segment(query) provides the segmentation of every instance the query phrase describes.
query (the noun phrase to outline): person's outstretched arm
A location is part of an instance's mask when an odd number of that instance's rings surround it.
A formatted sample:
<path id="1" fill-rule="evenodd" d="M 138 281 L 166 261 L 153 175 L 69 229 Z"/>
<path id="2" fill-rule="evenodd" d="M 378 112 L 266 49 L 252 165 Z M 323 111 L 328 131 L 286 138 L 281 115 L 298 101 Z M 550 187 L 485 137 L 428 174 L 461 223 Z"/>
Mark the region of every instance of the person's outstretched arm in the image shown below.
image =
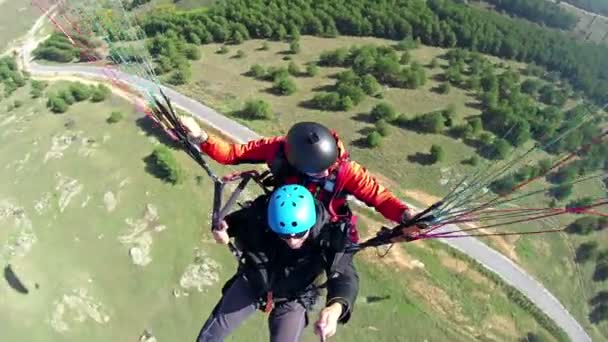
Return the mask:
<path id="1" fill-rule="evenodd" d="M 188 138 L 190 142 L 199 146 L 202 151 L 213 159 L 221 164 L 228 165 L 247 163 L 257 164 L 258 163 L 268 163 L 272 161 L 281 147 L 285 137 L 280 136 L 253 140 L 245 144 L 229 143 L 219 137 L 211 135 L 203 129 L 193 117 L 183 116 L 179 119 L 188 131 Z"/>
<path id="2" fill-rule="evenodd" d="M 400 223 L 411 214 L 411 209 L 391 192 L 379 183 L 367 170 L 355 161 L 349 161 L 344 174 L 344 190 L 345 190 L 367 205 L 374 208 L 385 217 L 395 222 Z"/>
<path id="3" fill-rule="evenodd" d="M 213 159 L 221 164 L 228 165 L 248 163 L 254 164 L 271 162 L 276 156 L 284 141 L 284 137 L 279 136 L 275 137 L 265 138 L 250 141 L 245 144 L 229 143 L 219 137 L 209 135 L 207 139 L 200 144 L 200 150 Z"/>

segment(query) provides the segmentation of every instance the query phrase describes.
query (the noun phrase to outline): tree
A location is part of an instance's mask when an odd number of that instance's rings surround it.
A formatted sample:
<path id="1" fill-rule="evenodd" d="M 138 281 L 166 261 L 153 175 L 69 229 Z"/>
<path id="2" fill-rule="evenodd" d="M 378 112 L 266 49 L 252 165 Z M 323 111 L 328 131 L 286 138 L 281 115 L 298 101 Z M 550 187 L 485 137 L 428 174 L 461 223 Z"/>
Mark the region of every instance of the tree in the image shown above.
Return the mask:
<path id="1" fill-rule="evenodd" d="M 380 146 L 382 138 L 380 134 L 376 131 L 372 131 L 372 132 L 368 134 L 366 139 L 369 147 L 374 148 Z"/>
<path id="2" fill-rule="evenodd" d="M 444 123 L 446 127 L 452 127 L 454 123 L 456 111 L 456 106 L 453 104 L 449 104 L 446 108 L 446 109 L 442 111 L 442 114 L 445 120 Z"/>
<path id="3" fill-rule="evenodd" d="M 508 155 L 510 151 L 510 144 L 505 139 L 499 138 L 493 142 L 493 143 L 491 147 L 490 157 L 495 160 L 501 160 L 505 159 Z"/>
<path id="4" fill-rule="evenodd" d="M 583 208 L 591 205 L 594 203 L 594 199 L 590 197 L 583 197 L 572 201 L 565 206 L 569 209 L 574 208 Z"/>
<path id="5" fill-rule="evenodd" d="M 100 83 L 97 87 L 93 86 L 92 85 L 91 92 L 91 96 L 90 101 L 93 102 L 101 102 L 105 100 L 111 93 L 110 89 L 106 86 Z"/>
<path id="6" fill-rule="evenodd" d="M 72 94 L 69 89 L 63 89 L 58 92 L 57 95 L 61 98 L 69 105 L 75 104 L 76 100 Z"/>
<path id="7" fill-rule="evenodd" d="M 32 98 L 38 98 L 42 96 L 43 94 L 43 90 L 47 87 L 48 83 L 46 82 L 39 81 L 33 80 L 31 83 L 31 87 L 30 94 Z"/>
<path id="8" fill-rule="evenodd" d="M 440 84 L 438 87 L 438 92 L 441 94 L 447 94 L 450 92 L 451 88 L 451 86 L 449 82 L 447 82 Z"/>
<path id="9" fill-rule="evenodd" d="M 190 60 L 199 60 L 201 57 L 201 53 L 197 45 L 189 44 L 187 44 L 183 51 L 185 57 Z"/>
<path id="10" fill-rule="evenodd" d="M 587 216 L 578 219 L 573 222 L 567 226 L 566 231 L 571 234 L 587 235 L 596 230 L 601 230 L 600 224 L 601 222 L 595 217 L 591 216 Z"/>
<path id="11" fill-rule="evenodd" d="M 246 55 L 245 51 L 244 51 L 240 49 L 238 50 L 237 51 L 237 52 L 235 56 L 236 58 L 241 59 L 246 57 Z"/>
<path id="12" fill-rule="evenodd" d="M 281 78 L 275 81 L 274 84 L 273 89 L 277 94 L 282 95 L 290 95 L 294 93 L 297 89 L 296 85 L 295 84 L 291 78 Z"/>
<path id="13" fill-rule="evenodd" d="M 251 76 L 257 79 L 262 79 L 266 77 L 266 72 L 264 68 L 260 65 L 258 64 L 254 64 L 250 69 L 248 73 Z"/>
<path id="14" fill-rule="evenodd" d="M 240 31 L 234 31 L 232 35 L 231 42 L 231 43 L 235 45 L 239 45 L 243 43 L 244 39 L 245 39 L 243 35 Z"/>
<path id="15" fill-rule="evenodd" d="M 430 150 L 431 160 L 432 163 L 442 162 L 445 158 L 445 153 L 442 147 L 438 145 L 432 145 Z"/>
<path id="16" fill-rule="evenodd" d="M 111 124 L 116 123 L 122 120 L 124 116 L 121 112 L 115 111 L 113 111 L 109 117 L 108 116 L 107 122 Z"/>
<path id="17" fill-rule="evenodd" d="M 376 121 L 383 119 L 388 122 L 390 122 L 397 118 L 397 114 L 393 107 L 389 104 L 385 102 L 382 102 L 374 107 L 371 112 L 370 114 L 372 118 Z"/>
<path id="18" fill-rule="evenodd" d="M 169 84 L 176 85 L 182 85 L 187 83 L 190 79 L 192 74 L 191 70 L 189 66 L 184 66 L 186 67 L 181 67 L 174 71 L 170 76 L 167 81 Z"/>
<path id="19" fill-rule="evenodd" d="M 306 70 L 307 75 L 311 77 L 313 77 L 317 75 L 318 73 L 318 69 L 317 65 L 313 64 L 308 64 Z"/>
<path id="20" fill-rule="evenodd" d="M 552 188 L 549 192 L 551 196 L 553 196 L 556 200 L 561 201 L 569 197 L 572 193 L 573 189 L 572 184 L 562 184 Z"/>
<path id="21" fill-rule="evenodd" d="M 389 135 L 390 132 L 390 128 L 389 124 L 383 119 L 379 119 L 381 120 L 376 121 L 375 126 L 376 131 L 382 136 L 385 137 Z"/>
<path id="22" fill-rule="evenodd" d="M 521 91 L 527 94 L 534 95 L 539 90 L 541 86 L 541 82 L 537 80 L 533 79 L 526 79 L 521 85 Z"/>
<path id="23" fill-rule="evenodd" d="M 608 291 L 602 290 L 604 291 L 600 291 L 588 302 L 592 305 L 608 304 Z"/>
<path id="24" fill-rule="evenodd" d="M 328 92 L 326 93 L 316 94 L 311 101 L 312 106 L 319 109 L 326 110 L 331 110 L 333 111 L 342 110 L 342 106 L 341 99 L 339 94 L 335 92 Z"/>
<path id="25" fill-rule="evenodd" d="M 156 168 L 155 170 L 162 179 L 173 184 L 178 184 L 182 183 L 185 177 L 185 171 L 181 168 L 169 149 L 164 146 L 160 146 L 155 148 L 151 156 L 151 160 Z"/>
<path id="26" fill-rule="evenodd" d="M 592 242 L 587 242 L 580 245 L 577 249 L 575 253 L 575 261 L 578 263 L 584 263 L 588 261 L 593 258 L 596 253 L 598 245 L 596 241 L 590 241 Z"/>
<path id="27" fill-rule="evenodd" d="M 288 72 L 293 76 L 299 76 L 301 72 L 299 67 L 295 62 L 291 61 L 288 66 Z"/>
<path id="28" fill-rule="evenodd" d="M 595 268 L 593 276 L 593 280 L 597 282 L 604 281 L 608 279 L 608 261 L 604 260 L 598 260 L 598 261 Z"/>
<path id="29" fill-rule="evenodd" d="M 76 102 L 80 102 L 89 99 L 91 95 L 91 89 L 85 85 L 80 82 L 75 82 L 77 83 L 72 83 L 69 88 L 69 90 L 71 93 Z"/>
<path id="30" fill-rule="evenodd" d="M 479 156 L 475 155 L 474 155 L 469 158 L 463 161 L 464 164 L 467 164 L 473 166 L 478 166 L 480 161 Z"/>
<path id="31" fill-rule="evenodd" d="M 65 101 L 64 99 L 59 96 L 55 95 L 50 95 L 47 102 L 47 106 L 52 112 L 57 113 L 63 113 L 67 111 L 69 107 L 69 106 Z"/>
<path id="32" fill-rule="evenodd" d="M 371 96 L 375 96 L 381 92 L 381 87 L 380 85 L 374 76 L 370 74 L 367 74 L 361 77 L 361 88 L 366 94 Z"/>
<path id="33" fill-rule="evenodd" d="M 243 108 L 240 113 L 244 118 L 254 120 L 266 120 L 272 118 L 272 112 L 270 106 L 266 101 L 262 100 L 248 100 Z"/>
<path id="34" fill-rule="evenodd" d="M 608 320 L 608 305 L 604 304 L 602 304 L 595 307 L 594 308 L 591 312 L 589 316 L 590 321 L 594 324 L 598 324 L 606 320 Z"/>
<path id="35" fill-rule="evenodd" d="M 290 46 L 289 52 L 292 54 L 298 54 L 300 51 L 300 45 L 299 40 L 295 40 L 291 41 L 289 46 Z"/>
<path id="36" fill-rule="evenodd" d="M 419 131 L 427 133 L 438 133 L 442 132 L 445 128 L 445 119 L 442 112 L 436 111 L 417 116 L 413 120 L 413 126 Z"/>
<path id="37" fill-rule="evenodd" d="M 264 41 L 262 44 L 262 45 L 259 49 L 263 51 L 265 51 L 269 50 L 269 47 L 268 42 Z"/>
<path id="38" fill-rule="evenodd" d="M 430 63 L 429 65 L 431 68 L 435 68 L 439 67 L 439 63 L 437 58 L 433 58 Z"/>
<path id="39" fill-rule="evenodd" d="M 400 58 L 400 64 L 408 64 L 411 60 L 411 56 L 409 52 L 408 51 L 404 51 Z"/>

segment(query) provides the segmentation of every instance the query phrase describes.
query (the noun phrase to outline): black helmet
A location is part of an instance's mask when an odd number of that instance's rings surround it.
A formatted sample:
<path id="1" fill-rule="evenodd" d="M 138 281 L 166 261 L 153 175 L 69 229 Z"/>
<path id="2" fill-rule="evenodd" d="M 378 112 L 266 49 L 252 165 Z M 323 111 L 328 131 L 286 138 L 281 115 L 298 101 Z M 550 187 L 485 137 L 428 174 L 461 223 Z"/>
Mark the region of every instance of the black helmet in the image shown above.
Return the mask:
<path id="1" fill-rule="evenodd" d="M 317 123 L 311 122 L 300 122 L 291 127 L 286 137 L 286 157 L 290 165 L 294 167 L 301 172 L 308 173 L 318 173 L 327 169 L 335 163 L 338 157 L 338 148 L 336 140 L 329 129 Z"/>

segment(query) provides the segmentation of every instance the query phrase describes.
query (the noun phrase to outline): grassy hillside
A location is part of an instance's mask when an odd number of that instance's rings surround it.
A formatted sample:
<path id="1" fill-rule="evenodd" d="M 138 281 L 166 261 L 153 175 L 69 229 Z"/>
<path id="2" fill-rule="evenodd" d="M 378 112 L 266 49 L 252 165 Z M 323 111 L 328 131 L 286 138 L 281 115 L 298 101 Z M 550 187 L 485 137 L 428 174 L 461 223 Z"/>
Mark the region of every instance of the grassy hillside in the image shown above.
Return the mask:
<path id="1" fill-rule="evenodd" d="M 7 340 L 51 341 L 78 341 L 137 340 L 146 330 L 159 340 L 192 340 L 218 298 L 221 286 L 233 272 L 236 263 L 225 248 L 212 242 L 208 229 L 212 184 L 185 154 L 174 150 L 174 155 L 188 176 L 182 185 L 171 185 L 150 174 L 146 159 L 163 137 L 123 99 L 114 97 L 100 103 L 83 102 L 74 104 L 63 114 L 52 114 L 46 107 L 46 98 L 31 99 L 29 83 L 0 101 L 0 163 L 5 166 L 0 169 L 0 221 L 5 228 L 0 234 L 0 248 L 3 266 L 9 265 L 29 290 L 27 295 L 17 293 L 4 281 L 0 283 L 0 300 L 4 309 L 0 317 L 0 329 Z M 494 287 L 488 278 L 469 269 L 466 263 L 455 262 L 439 248 L 412 245 L 397 249 L 384 259 L 378 259 L 371 250 L 356 259 L 362 285 L 355 313 L 347 329 L 341 328 L 335 341 L 392 341 L 396 339 L 468 341 L 475 337 L 482 339 L 515 339 L 531 331 L 548 337 L 549 333 L 528 314 L 506 299 L 505 294 Z M 264 316 L 258 313 L 233 335 L 236 341 L 267 339 Z M 52 83 L 46 90 L 46 95 L 67 88 L 69 83 Z M 109 124 L 110 112 L 123 113 L 123 120 Z M 317 340 L 308 328 L 304 341 Z M 480 300 L 473 302 L 463 294 L 468 292 Z M 395 269 L 401 269 L 405 277 L 395 277 Z M 376 227 L 372 214 L 365 222 Z M 220 173 L 231 171 L 225 168 L 215 168 Z"/>
<path id="2" fill-rule="evenodd" d="M 447 63 L 441 56 L 447 51 L 423 46 L 411 51 L 412 58 L 425 66 L 428 82 L 419 89 L 383 88 L 383 100 L 368 97 L 349 111 L 321 111 L 302 107 L 302 102 L 310 99 L 320 90 L 336 82 L 333 76 L 344 68 L 321 68 L 316 77 L 301 76 L 293 78 L 298 90 L 291 96 L 278 96 L 271 91 L 272 82 L 257 80 L 247 74 L 252 65 L 286 67 L 290 61 L 284 60 L 290 47 L 287 43 L 268 42 L 269 50 L 261 50 L 262 41 L 252 40 L 236 46 L 228 45 L 228 52 L 224 54 L 217 53 L 221 45 L 211 44 L 201 47 L 203 56 L 201 61 L 193 63 L 193 79 L 188 85 L 176 87 L 181 91 L 229 115 L 238 111 L 246 100 L 255 98 L 267 100 L 275 114 L 272 120 L 249 121 L 232 114 L 235 119 L 265 135 L 284 134 L 294 121 L 314 120 L 336 129 L 346 144 L 354 159 L 363 164 L 395 192 L 420 204 L 429 204 L 436 198 L 446 194 L 456 181 L 477 168 L 462 162 L 476 153 L 475 149 L 459 140 L 446 135 L 424 134 L 392 126 L 388 137 L 383 137 L 380 148 L 370 149 L 364 137 L 375 127 L 369 118 L 370 110 L 381 101 L 389 102 L 400 113 L 410 118 L 423 113 L 444 109 L 451 104 L 455 107 L 457 120 L 480 114 L 475 97 L 468 91 L 455 87 L 447 94 L 439 94 L 436 90 Z M 520 264 L 546 285 L 593 334 L 600 334 L 596 327 L 588 323 L 589 307 L 585 298 L 606 287 L 603 283 L 591 283 L 589 273 L 578 273 L 572 252 L 580 242 L 580 238 L 556 234 L 521 238 L 493 238 L 484 240 Z M 370 43 L 382 45 L 395 44 L 390 41 L 368 38 L 341 37 L 328 39 L 305 36 L 300 40 L 301 52 L 290 57 L 303 71 L 308 63 L 316 61 L 322 51 Z M 571 199 L 587 196 L 601 196 L 606 190 L 600 182 L 590 182 L 575 186 Z M 426 165 L 423 160 L 432 144 L 442 145 L 446 153 L 446 160 L 436 165 Z M 563 227 L 573 219 L 569 217 L 561 220 L 546 220 L 536 224 L 513 227 L 513 231 Z M 540 195 L 518 203 L 521 207 L 549 206 L 551 198 Z M 489 58 L 497 65 L 509 66 L 523 72 L 525 65 Z M 542 189 L 550 185 L 540 181 L 527 187 L 529 191 Z M 543 152 L 531 156 L 531 160 L 538 160 L 548 156 Z M 429 66 L 434 57 L 440 62 L 438 67 Z M 237 58 L 237 50 L 242 50 L 245 57 Z M 572 99 L 565 106 L 572 106 Z M 531 146 L 526 144 L 521 151 Z M 585 284 L 584 290 L 579 284 Z"/>
<path id="3" fill-rule="evenodd" d="M 28 29 L 32 26 L 36 19 L 41 13 L 28 2 L 16 0 L 0 0 L 0 53 L 4 52 L 17 38 L 26 33 Z"/>

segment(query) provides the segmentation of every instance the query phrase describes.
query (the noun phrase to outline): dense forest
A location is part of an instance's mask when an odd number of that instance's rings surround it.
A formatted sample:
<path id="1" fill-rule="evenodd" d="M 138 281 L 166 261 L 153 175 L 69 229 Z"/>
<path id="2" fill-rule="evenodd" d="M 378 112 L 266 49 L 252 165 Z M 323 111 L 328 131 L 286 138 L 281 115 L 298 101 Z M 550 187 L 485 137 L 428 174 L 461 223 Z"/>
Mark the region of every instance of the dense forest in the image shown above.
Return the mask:
<path id="1" fill-rule="evenodd" d="M 578 20 L 576 15 L 563 9 L 556 3 L 545 0 L 485 0 L 488 2 L 496 6 L 496 8 L 532 21 L 545 24 L 547 26 L 569 30 L 573 29 L 576 25 Z"/>
<path id="2" fill-rule="evenodd" d="M 412 1 L 398 0 L 359 0 L 355 1 L 301 0 L 294 1 L 280 0 L 254 0 L 248 1 L 226 0 L 205 11 L 199 10 L 180 12 L 165 9 L 152 12 L 142 19 L 142 26 L 149 37 L 170 32 L 193 44 L 215 42 L 237 43 L 247 38 L 268 38 L 282 40 L 292 35 L 305 34 L 332 37 L 340 34 L 359 36 L 374 36 L 399 40 L 409 37 L 417 38 L 424 44 L 445 47 L 457 46 L 502 57 L 540 65 L 560 73 L 578 90 L 582 91 L 598 103 L 606 101 L 608 96 L 608 47 L 585 42 L 579 42 L 557 31 L 544 28 L 524 20 L 506 17 L 494 12 L 463 5 L 447 0 Z"/>
<path id="3" fill-rule="evenodd" d="M 608 1 L 604 0 L 561 0 L 567 3 L 571 4 L 579 8 L 592 12 L 608 16 Z"/>

